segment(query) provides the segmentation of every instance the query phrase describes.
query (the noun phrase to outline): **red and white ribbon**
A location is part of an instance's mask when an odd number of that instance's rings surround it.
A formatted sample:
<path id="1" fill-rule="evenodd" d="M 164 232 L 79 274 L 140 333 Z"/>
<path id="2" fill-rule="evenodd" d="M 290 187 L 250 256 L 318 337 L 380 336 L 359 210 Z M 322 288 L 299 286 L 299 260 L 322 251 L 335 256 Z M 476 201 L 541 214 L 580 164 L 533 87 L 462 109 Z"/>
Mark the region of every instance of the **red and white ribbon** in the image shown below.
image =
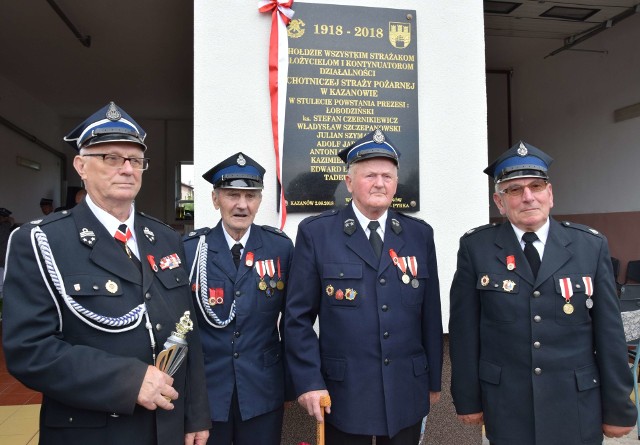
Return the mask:
<path id="1" fill-rule="evenodd" d="M 593 286 L 591 277 L 585 276 L 586 277 L 582 277 L 585 287 L 585 294 L 590 298 L 593 294 Z"/>
<path id="2" fill-rule="evenodd" d="M 269 277 L 273 279 L 273 278 L 275 274 L 275 268 L 273 259 L 269 259 L 264 261 L 266 271 Z"/>
<path id="3" fill-rule="evenodd" d="M 282 170 L 282 161 L 284 126 L 284 121 L 286 105 L 286 92 L 288 69 L 288 40 L 286 27 L 295 13 L 291 8 L 294 0 L 262 0 L 258 2 L 259 12 L 265 13 L 272 12 L 272 22 L 270 38 L 269 61 L 269 84 L 271 103 L 271 114 L 272 128 L 276 161 L 276 173 L 280 189 L 280 229 L 282 230 L 286 222 L 286 204 L 281 174 Z"/>
<path id="4" fill-rule="evenodd" d="M 573 290 L 572 286 L 571 279 L 567 277 L 568 278 L 563 278 L 559 279 L 560 289 L 561 287 L 561 293 L 565 301 L 569 302 L 571 297 L 573 296 Z"/>

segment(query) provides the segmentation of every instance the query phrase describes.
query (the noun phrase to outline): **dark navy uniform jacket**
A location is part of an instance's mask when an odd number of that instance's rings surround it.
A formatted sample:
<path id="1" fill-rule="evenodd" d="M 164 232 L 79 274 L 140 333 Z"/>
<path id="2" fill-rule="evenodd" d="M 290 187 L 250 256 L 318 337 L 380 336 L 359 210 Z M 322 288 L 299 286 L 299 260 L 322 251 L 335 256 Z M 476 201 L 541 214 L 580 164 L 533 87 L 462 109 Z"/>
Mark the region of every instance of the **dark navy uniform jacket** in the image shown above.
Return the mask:
<path id="1" fill-rule="evenodd" d="M 172 378 L 180 397 L 174 401 L 175 409 L 150 411 L 135 403 L 147 368 L 153 361 L 150 336 L 144 316 L 140 325 L 126 332 L 108 333 L 90 326 L 78 318 L 60 296 L 47 273 L 41 274 L 30 234 L 36 221 L 14 232 L 10 241 L 4 293 L 3 342 L 9 372 L 27 386 L 43 393 L 40 421 L 40 444 L 121 444 L 125 443 L 173 445 L 184 442 L 184 433 L 207 430 L 210 426 L 200 343 L 196 326 L 186 337 L 190 349 L 186 359 Z M 135 232 L 142 262 L 142 274 L 89 209 L 85 201 L 70 210 L 49 215 L 38 224 L 46 236 L 67 294 L 80 305 L 93 313 L 109 317 L 120 317 L 144 302 L 147 308 L 158 353 L 185 311 L 194 312 L 189 290 L 187 272 L 183 267 L 160 269 L 154 273 L 146 256 L 152 255 L 158 264 L 163 257 L 175 254 L 185 261 L 179 235 L 164 224 L 139 212 L 135 216 Z M 91 230 L 95 236 L 82 238 L 80 234 Z"/>
<path id="2" fill-rule="evenodd" d="M 236 386 L 242 419 L 246 420 L 282 407 L 285 399 L 285 371 L 283 347 L 278 328 L 280 316 L 283 312 L 288 287 L 289 267 L 293 252 L 293 243 L 282 231 L 268 226 L 253 225 L 237 271 L 224 235 L 221 221 L 212 229 L 205 228 L 191 233 L 184 238 L 189 271 L 192 267 L 199 237 L 204 234 L 208 245 L 207 260 L 207 276 L 209 289 L 223 289 L 224 303 L 210 306 L 220 320 L 227 320 L 234 298 L 236 302 L 236 318 L 224 328 L 217 328 L 210 325 L 199 305 L 208 303 L 195 302 L 201 335 L 212 420 L 224 422 L 228 420 L 232 394 Z M 283 290 L 275 289 L 270 297 L 258 288 L 260 277 L 255 268 L 255 262 L 272 259 L 276 268 L 280 259 L 280 279 L 285 285 Z M 249 251 L 254 254 L 254 265 L 248 266 L 246 261 Z M 198 289 L 194 274 L 192 278 L 192 289 Z M 278 281 L 277 269 L 274 274 Z M 265 282 L 270 280 L 265 274 Z"/>
<path id="3" fill-rule="evenodd" d="M 584 226 L 552 220 L 538 276 L 535 280 L 513 229 L 509 223 L 480 227 L 461 237 L 457 269 L 451 289 L 450 344 L 452 367 L 452 392 L 457 414 L 469 414 L 483 411 L 487 436 L 492 444 L 530 444 L 543 445 L 602 444 L 602 423 L 621 426 L 634 425 L 636 418 L 635 408 L 630 399 L 632 381 L 607 242 L 601 234 Z M 574 310 L 571 315 L 564 312 L 565 299 L 561 294 L 560 279 L 570 278 L 573 294 L 570 300 Z M 593 308 L 588 310 L 584 277 L 591 278 Z M 507 269 L 507 257 L 514 255 L 515 269 Z"/>
<path id="4" fill-rule="evenodd" d="M 393 436 L 400 430 L 420 421 L 429 412 L 429 392 L 441 390 L 442 348 L 442 323 L 436 258 L 432 228 L 423 221 L 389 210 L 384 235 L 383 254 L 378 260 L 350 205 L 343 209 L 330 211 L 306 219 L 299 225 L 289 287 L 285 325 L 287 357 L 297 395 L 313 390 L 328 389 L 332 401 L 331 414 L 326 417 L 328 422 L 347 433 Z M 419 287 L 401 282 L 401 274 L 389 255 L 390 248 L 400 256 L 415 256 L 418 265 L 417 276 Z M 320 340 L 312 327 L 319 316 Z"/>

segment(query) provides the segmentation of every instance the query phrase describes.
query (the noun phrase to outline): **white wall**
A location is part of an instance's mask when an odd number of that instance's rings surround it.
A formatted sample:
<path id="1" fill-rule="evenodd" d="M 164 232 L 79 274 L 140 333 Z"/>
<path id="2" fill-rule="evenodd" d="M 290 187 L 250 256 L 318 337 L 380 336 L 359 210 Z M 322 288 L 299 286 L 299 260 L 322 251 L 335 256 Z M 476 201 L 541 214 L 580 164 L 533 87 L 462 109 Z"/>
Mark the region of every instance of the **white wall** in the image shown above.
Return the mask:
<path id="1" fill-rule="evenodd" d="M 615 124 L 613 118 L 614 110 L 640 102 L 640 13 L 628 19 L 575 47 L 579 50 L 594 50 L 607 52 L 565 51 L 545 59 L 545 56 L 562 45 L 561 41 L 491 37 L 487 39 L 487 68 L 513 68 L 512 86 L 513 108 L 513 132 L 514 142 L 521 138 L 549 153 L 555 160 L 550 172 L 554 188 L 554 214 L 575 214 L 640 211 L 640 200 L 638 192 L 640 185 L 640 117 Z"/>
<path id="2" fill-rule="evenodd" d="M 430 2 L 408 0 L 393 3 L 392 7 L 414 9 L 417 15 L 420 131 L 421 212 L 417 215 L 430 223 L 435 230 L 445 328 L 448 320 L 448 292 L 454 271 L 459 237 L 467 230 L 488 220 L 488 207 L 486 197 L 486 177 L 481 173 L 487 162 L 484 45 L 482 3 L 475 0 L 460 0 L 453 2 Z M 256 220 L 258 224 L 277 225 L 275 175 L 275 162 L 271 132 L 268 81 L 268 53 L 271 16 L 259 13 L 255 1 L 234 2 L 233 7 L 222 7 L 216 2 L 196 0 L 195 7 L 194 157 L 197 181 L 195 185 L 196 227 L 215 225 L 219 219 L 210 202 L 211 187 L 200 175 L 220 161 L 238 151 L 244 151 L 263 165 L 267 170 L 263 203 Z M 284 230 L 295 240 L 298 223 L 309 214 L 290 214 Z M 371 7 L 390 7 L 389 1 L 371 0 L 365 3 Z M 363 2 L 342 0 L 340 4 L 362 6 Z"/>
<path id="3" fill-rule="evenodd" d="M 41 197 L 53 198 L 55 207 L 60 205 L 62 184 L 61 179 L 62 162 L 59 158 L 0 123 L 0 203 L 0 207 L 6 207 L 13 212 L 12 217 L 19 223 L 26 222 L 42 216 L 39 204 Z M 0 116 L 51 147 L 61 151 L 61 141 L 58 118 L 53 111 L 21 89 L 0 76 Z M 18 156 L 40 163 L 41 169 L 35 170 L 17 165 L 16 158 Z"/>

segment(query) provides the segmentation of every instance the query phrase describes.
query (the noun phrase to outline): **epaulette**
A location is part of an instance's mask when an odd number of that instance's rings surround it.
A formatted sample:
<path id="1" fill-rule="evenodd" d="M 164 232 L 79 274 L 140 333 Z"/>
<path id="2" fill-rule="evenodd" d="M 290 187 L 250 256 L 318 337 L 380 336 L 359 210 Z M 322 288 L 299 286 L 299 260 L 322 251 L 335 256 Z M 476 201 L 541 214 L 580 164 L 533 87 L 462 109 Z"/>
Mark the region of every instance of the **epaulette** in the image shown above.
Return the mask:
<path id="1" fill-rule="evenodd" d="M 196 230 L 193 230 L 187 233 L 183 238 L 185 241 L 189 239 L 200 237 L 202 235 L 207 235 L 211 230 L 211 228 L 207 227 L 203 227 Z"/>
<path id="2" fill-rule="evenodd" d="M 471 235 L 490 228 L 498 227 L 500 225 L 496 223 L 489 223 L 469 230 L 462 236 L 464 237 L 469 236 Z"/>
<path id="3" fill-rule="evenodd" d="M 48 215 L 44 216 L 41 218 L 32 220 L 25 224 L 36 226 L 42 226 L 65 218 L 71 214 L 68 210 L 63 210 L 65 211 L 53 212 Z"/>
<path id="4" fill-rule="evenodd" d="M 290 239 L 285 232 L 278 228 L 266 225 L 261 225 L 263 226 L 260 226 L 263 230 L 279 235 L 287 239 Z"/>
<path id="5" fill-rule="evenodd" d="M 409 219 L 416 221 L 423 224 L 428 225 L 428 223 L 424 220 L 418 217 L 401 212 L 397 211 L 395 211 L 399 216 L 408 218 Z"/>
<path id="6" fill-rule="evenodd" d="M 305 218 L 303 222 L 310 222 L 320 218 L 332 216 L 334 216 L 338 213 L 339 209 L 331 209 L 329 210 L 323 211 L 322 213 Z"/>
<path id="7" fill-rule="evenodd" d="M 147 214 L 141 211 L 136 211 L 138 214 L 161 224 L 171 229 L 172 230 L 176 230 L 168 224 L 161 220 L 157 218 Z"/>
<path id="8" fill-rule="evenodd" d="M 585 225 L 574 223 L 567 221 L 562 221 L 561 224 L 563 226 L 569 228 L 577 229 L 590 234 L 601 238 L 603 235 L 598 231 L 592 228 Z"/>

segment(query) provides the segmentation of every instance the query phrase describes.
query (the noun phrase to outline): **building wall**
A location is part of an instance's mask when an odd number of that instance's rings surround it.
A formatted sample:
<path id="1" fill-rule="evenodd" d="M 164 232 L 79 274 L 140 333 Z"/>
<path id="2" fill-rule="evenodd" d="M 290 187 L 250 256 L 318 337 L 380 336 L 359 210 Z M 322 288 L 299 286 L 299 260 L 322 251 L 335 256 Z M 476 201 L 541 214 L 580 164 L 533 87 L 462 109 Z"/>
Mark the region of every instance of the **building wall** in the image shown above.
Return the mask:
<path id="1" fill-rule="evenodd" d="M 470 228 L 488 221 L 488 204 L 486 198 L 486 177 L 481 173 L 487 161 L 487 145 L 483 14 L 482 3 L 475 0 L 461 0 L 454 2 L 430 2 L 407 0 L 396 6 L 416 10 L 418 41 L 418 65 L 420 132 L 420 182 L 421 210 L 417 215 L 431 224 L 435 230 L 445 328 L 448 320 L 448 291 L 454 271 L 459 237 Z M 271 16 L 259 13 L 255 2 L 236 2 L 233 8 L 222 8 L 215 2 L 200 0 L 195 2 L 194 119 L 194 139 L 196 227 L 215 225 L 219 219 L 210 202 L 211 185 L 199 177 L 219 161 L 242 149 L 267 169 L 262 205 L 256 220 L 258 224 L 277 225 L 275 161 L 271 132 L 268 81 L 268 54 Z M 309 214 L 290 214 L 284 230 L 294 240 L 298 223 Z M 371 7 L 390 7 L 389 1 L 373 0 L 366 3 Z M 342 0 L 340 4 L 361 6 L 362 2 Z"/>

